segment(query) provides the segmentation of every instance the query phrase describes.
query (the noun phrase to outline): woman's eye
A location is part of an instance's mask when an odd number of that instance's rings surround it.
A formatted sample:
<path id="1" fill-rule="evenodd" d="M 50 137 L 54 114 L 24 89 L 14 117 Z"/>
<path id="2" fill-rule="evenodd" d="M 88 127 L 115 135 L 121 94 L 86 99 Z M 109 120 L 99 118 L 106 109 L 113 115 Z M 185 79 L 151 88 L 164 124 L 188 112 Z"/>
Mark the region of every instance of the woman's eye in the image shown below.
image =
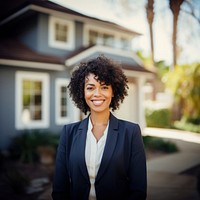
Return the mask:
<path id="1" fill-rule="evenodd" d="M 107 90 L 108 88 L 108 86 L 103 86 L 102 88 L 103 90 Z"/>
<path id="2" fill-rule="evenodd" d="M 88 87 L 85 89 L 89 90 L 93 90 L 93 87 Z"/>

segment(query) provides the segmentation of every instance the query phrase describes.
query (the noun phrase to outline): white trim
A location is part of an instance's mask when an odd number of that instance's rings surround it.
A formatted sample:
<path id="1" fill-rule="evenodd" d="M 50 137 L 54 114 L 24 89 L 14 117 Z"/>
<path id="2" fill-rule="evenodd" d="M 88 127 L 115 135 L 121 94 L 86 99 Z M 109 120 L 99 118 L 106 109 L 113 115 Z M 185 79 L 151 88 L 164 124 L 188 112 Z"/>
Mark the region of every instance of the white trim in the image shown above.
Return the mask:
<path id="1" fill-rule="evenodd" d="M 80 112 L 74 105 L 69 95 L 67 91 L 67 109 L 68 113 L 67 117 L 61 117 L 60 114 L 60 87 L 63 86 L 67 86 L 69 82 L 69 79 L 65 78 L 57 78 L 55 82 L 55 99 L 55 121 L 57 125 L 63 125 L 71 122 L 78 121 L 79 119 Z"/>
<path id="2" fill-rule="evenodd" d="M 23 129 L 44 128 L 48 128 L 49 126 L 49 75 L 46 73 L 29 72 L 21 71 L 17 71 L 15 77 L 15 93 L 16 91 L 15 98 L 15 125 L 16 129 L 20 130 Z M 42 120 L 38 121 L 28 121 L 25 123 L 23 122 L 22 117 L 22 101 L 23 103 L 22 96 L 22 81 L 24 78 L 32 80 L 38 80 L 42 81 Z"/>
<path id="3" fill-rule="evenodd" d="M 49 16 L 49 20 L 48 27 L 49 28 L 48 33 L 49 33 L 48 42 L 50 47 L 56 48 L 69 50 L 73 50 L 75 47 L 75 26 L 73 21 L 71 21 L 64 19 L 52 16 Z M 60 23 L 58 24 L 66 25 L 68 27 L 67 34 L 67 40 L 66 42 L 56 41 L 55 38 L 56 31 L 55 28 L 55 23 Z"/>
<path id="4" fill-rule="evenodd" d="M 57 71 L 61 71 L 65 70 L 65 66 L 60 64 L 45 63 L 29 61 L 9 60 L 11 59 L 0 59 L 0 65 L 6 65 L 16 67 L 18 66 L 19 67 L 31 68 L 38 69 L 52 70 Z"/>
<path id="5" fill-rule="evenodd" d="M 69 84 L 69 80 L 67 79 L 61 78 L 57 78 L 55 82 L 55 95 L 56 93 L 55 98 L 56 96 L 55 103 L 55 121 L 57 125 L 62 125 L 70 122 L 70 118 L 69 116 L 63 117 L 60 116 L 61 107 L 60 105 L 60 101 L 61 97 L 60 88 L 61 86 L 65 86 L 67 87 L 68 82 Z M 69 96 L 67 96 L 67 110 L 69 113 Z"/>
<path id="6" fill-rule="evenodd" d="M 135 59 L 132 57 L 134 57 L 132 53 L 129 51 L 124 50 L 120 49 L 118 49 L 110 47 L 103 46 L 97 45 L 94 46 L 74 56 L 73 57 L 66 60 L 65 63 L 66 66 L 70 66 L 78 62 L 82 59 L 87 57 L 97 52 L 101 52 L 111 54 L 125 57 Z"/>

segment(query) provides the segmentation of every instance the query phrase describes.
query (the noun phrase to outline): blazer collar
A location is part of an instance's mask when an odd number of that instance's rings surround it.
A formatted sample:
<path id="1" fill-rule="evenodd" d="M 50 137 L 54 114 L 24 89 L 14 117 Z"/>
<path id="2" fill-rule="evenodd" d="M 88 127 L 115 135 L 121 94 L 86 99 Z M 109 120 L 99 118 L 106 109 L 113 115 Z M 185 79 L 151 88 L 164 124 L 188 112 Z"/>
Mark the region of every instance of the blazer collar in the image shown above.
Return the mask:
<path id="1" fill-rule="evenodd" d="M 96 181 L 97 181 L 101 178 L 105 171 L 108 166 L 109 163 L 115 149 L 118 135 L 118 119 L 111 113 L 110 112 L 110 117 L 108 133 L 104 151 L 98 173 L 97 172 Z M 80 170 L 81 170 L 84 177 L 89 181 L 89 177 L 85 160 L 85 155 L 86 137 L 87 133 L 89 116 L 83 120 L 80 124 L 79 128 L 78 129 L 79 140 L 80 160 L 81 158 Z"/>

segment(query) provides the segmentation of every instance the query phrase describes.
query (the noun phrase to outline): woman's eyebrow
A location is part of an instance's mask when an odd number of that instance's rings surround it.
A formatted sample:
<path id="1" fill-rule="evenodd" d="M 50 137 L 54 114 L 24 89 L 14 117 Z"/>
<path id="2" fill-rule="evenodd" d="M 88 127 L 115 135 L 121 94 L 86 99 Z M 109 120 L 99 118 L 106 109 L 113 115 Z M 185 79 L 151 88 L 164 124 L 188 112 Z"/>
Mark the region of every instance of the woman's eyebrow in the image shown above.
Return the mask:
<path id="1" fill-rule="evenodd" d="M 90 83 L 86 83 L 85 86 L 89 86 L 87 85 L 92 86 L 96 86 L 94 84 Z"/>

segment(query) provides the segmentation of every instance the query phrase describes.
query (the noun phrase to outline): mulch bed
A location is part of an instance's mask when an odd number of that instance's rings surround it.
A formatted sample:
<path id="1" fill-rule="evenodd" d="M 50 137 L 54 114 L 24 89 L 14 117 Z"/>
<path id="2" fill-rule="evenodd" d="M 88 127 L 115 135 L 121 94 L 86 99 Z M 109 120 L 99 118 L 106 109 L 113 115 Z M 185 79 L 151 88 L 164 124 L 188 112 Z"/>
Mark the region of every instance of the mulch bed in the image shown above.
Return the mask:
<path id="1" fill-rule="evenodd" d="M 0 165 L 0 199 L 5 200 L 37 200 L 40 194 L 52 185 L 51 184 L 53 175 L 54 167 L 53 165 L 45 165 L 38 163 L 26 164 L 20 163 L 20 162 L 7 159 L 5 159 Z M 34 179 L 33 185 L 32 187 L 32 182 Z"/>

